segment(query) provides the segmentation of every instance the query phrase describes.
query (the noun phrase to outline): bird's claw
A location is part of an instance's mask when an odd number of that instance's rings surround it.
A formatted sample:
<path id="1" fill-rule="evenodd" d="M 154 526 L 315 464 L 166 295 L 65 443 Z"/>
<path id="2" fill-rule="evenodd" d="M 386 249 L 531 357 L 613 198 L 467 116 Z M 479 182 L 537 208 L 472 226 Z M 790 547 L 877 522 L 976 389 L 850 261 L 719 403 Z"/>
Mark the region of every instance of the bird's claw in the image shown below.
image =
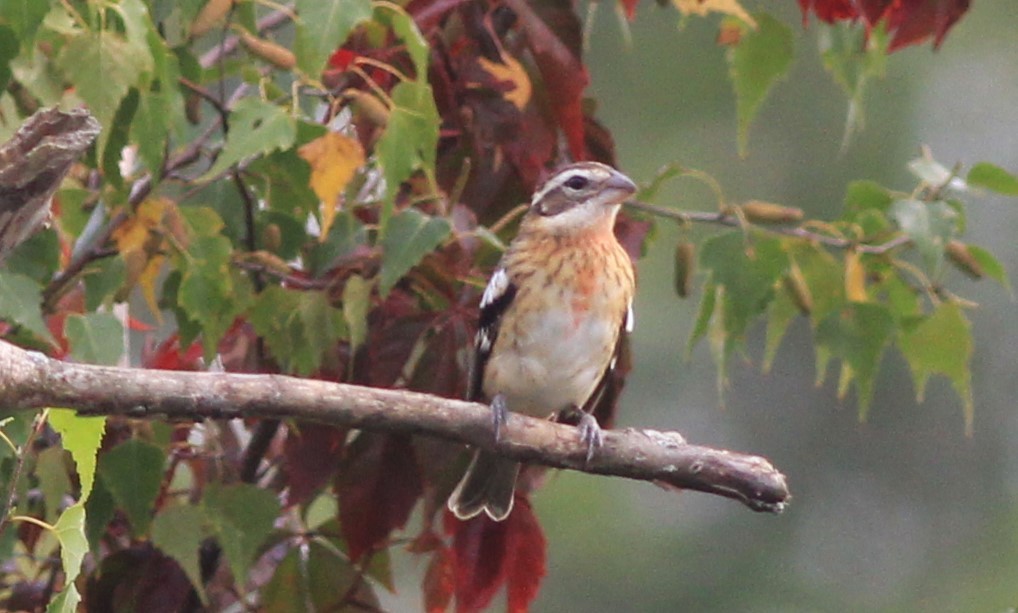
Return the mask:
<path id="1" fill-rule="evenodd" d="M 494 439 L 497 444 L 500 440 L 502 426 L 508 421 L 508 409 L 506 399 L 504 395 L 499 392 L 492 400 L 491 405 L 494 435 Z"/>
<path id="2" fill-rule="evenodd" d="M 585 466 L 589 464 L 593 456 L 595 449 L 600 448 L 603 444 L 603 436 L 602 431 L 595 417 L 589 413 L 581 412 L 577 427 L 579 431 L 581 441 L 586 444 Z"/>

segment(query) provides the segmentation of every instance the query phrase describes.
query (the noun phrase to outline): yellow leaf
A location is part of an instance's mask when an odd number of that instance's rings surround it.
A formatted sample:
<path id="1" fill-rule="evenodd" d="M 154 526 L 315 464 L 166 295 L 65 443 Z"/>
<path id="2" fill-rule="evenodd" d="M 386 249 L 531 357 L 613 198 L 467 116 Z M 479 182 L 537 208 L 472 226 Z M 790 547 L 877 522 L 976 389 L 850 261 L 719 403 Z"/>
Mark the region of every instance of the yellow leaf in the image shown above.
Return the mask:
<path id="1" fill-rule="evenodd" d="M 752 27 L 756 29 L 756 23 L 747 11 L 739 4 L 738 0 L 672 0 L 673 3 L 683 15 L 705 16 L 712 12 L 718 12 L 736 17 L 748 24 Z"/>
<path id="2" fill-rule="evenodd" d="M 532 86 L 528 75 L 520 63 L 510 55 L 503 53 L 501 62 L 495 62 L 483 57 L 479 58 L 478 62 L 483 70 L 489 74 L 497 82 L 509 82 L 513 87 L 504 94 L 504 98 L 522 111 L 532 97 Z"/>
<path id="3" fill-rule="evenodd" d="M 298 153 L 312 167 L 310 185 L 322 203 L 321 235 L 320 239 L 324 241 L 331 227 L 337 208 L 337 201 L 339 196 L 353 177 L 356 170 L 365 163 L 365 158 L 363 149 L 358 141 L 334 132 L 330 132 L 300 147 Z"/>
<path id="4" fill-rule="evenodd" d="M 156 282 L 165 261 L 166 234 L 179 234 L 179 214 L 173 201 L 163 198 L 151 198 L 142 202 L 131 216 L 113 232 L 112 237 L 126 265 L 126 287 L 140 286 L 145 301 L 156 318 L 161 321 L 161 314 L 156 293 Z"/>
<path id="5" fill-rule="evenodd" d="M 853 250 L 848 250 L 845 255 L 845 287 L 846 299 L 851 302 L 865 302 L 868 298 L 865 283 L 866 271 L 860 260 L 860 254 Z"/>

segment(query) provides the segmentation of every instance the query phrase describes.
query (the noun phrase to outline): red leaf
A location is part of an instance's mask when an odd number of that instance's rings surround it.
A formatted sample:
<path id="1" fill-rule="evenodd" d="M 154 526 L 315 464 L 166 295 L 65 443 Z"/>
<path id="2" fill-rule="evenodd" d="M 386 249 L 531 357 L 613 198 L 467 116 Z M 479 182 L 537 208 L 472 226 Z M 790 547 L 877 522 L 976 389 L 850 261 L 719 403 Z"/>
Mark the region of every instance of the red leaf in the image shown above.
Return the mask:
<path id="1" fill-rule="evenodd" d="M 153 349 L 149 345 L 142 348 L 142 363 L 145 368 L 163 370 L 192 371 L 201 370 L 203 350 L 200 343 L 194 342 L 185 351 L 180 347 L 178 334 L 173 334 L 167 338 Z"/>
<path id="2" fill-rule="evenodd" d="M 892 3 L 886 13 L 889 29 L 894 35 L 889 46 L 889 51 L 893 51 L 909 45 L 922 43 L 932 35 L 934 39 L 934 48 L 939 47 L 947 33 L 969 8 L 970 0 L 899 0 Z"/>
<path id="3" fill-rule="evenodd" d="M 131 610 L 157 613 L 189 610 L 197 604 L 190 601 L 192 590 L 191 583 L 177 563 L 148 544 L 116 552 L 104 558 L 98 571 L 90 577 L 84 595 L 84 610 L 95 611 L 118 611 Z"/>
<path id="4" fill-rule="evenodd" d="M 642 257 L 644 248 L 644 243 L 652 226 L 652 222 L 633 218 L 623 213 L 618 216 L 614 230 L 615 237 L 625 249 L 633 261 L 637 261 Z"/>
<path id="5" fill-rule="evenodd" d="M 351 50 L 343 48 L 339 48 L 330 56 L 328 65 L 333 68 L 344 71 L 348 69 L 349 65 L 358 57 L 357 53 Z"/>
<path id="6" fill-rule="evenodd" d="M 803 20 L 805 24 L 808 20 L 808 16 L 810 11 L 814 12 L 818 19 L 827 23 L 833 23 L 840 20 L 853 20 L 860 16 L 856 4 L 853 0 L 799 0 L 799 4 L 803 15 Z"/>
<path id="7" fill-rule="evenodd" d="M 447 510 L 445 516 L 445 531 L 453 536 L 453 559 L 455 574 L 456 613 L 469 613 L 482 610 L 488 604 L 506 579 L 506 532 L 509 522 L 494 522 L 484 514 L 467 521 L 459 521 Z"/>
<path id="8" fill-rule="evenodd" d="M 544 81 L 553 113 L 566 138 L 573 158 L 579 160 L 588 158 L 584 135 L 584 123 L 581 105 L 583 93 L 589 82 L 589 75 L 580 57 L 580 24 L 571 3 L 560 0 L 545 5 L 543 19 L 526 0 L 507 0 L 507 4 L 517 15 L 527 36 L 528 44 Z"/>
<path id="9" fill-rule="evenodd" d="M 352 561 L 357 561 L 363 555 L 374 550 L 385 542 L 392 530 L 403 527 L 423 489 L 420 472 L 408 435 L 384 435 L 362 432 L 348 448 L 349 452 L 342 464 L 337 481 L 341 526 L 344 538 L 349 546 L 349 555 Z"/>
<path id="10" fill-rule="evenodd" d="M 441 547 L 435 551 L 429 564 L 422 584 L 424 595 L 425 610 L 429 613 L 440 613 L 447 610 L 453 596 L 455 585 L 455 575 L 454 556 L 452 550 L 446 547 Z"/>
<path id="11" fill-rule="evenodd" d="M 626 16 L 629 21 L 633 20 L 635 16 L 635 11 L 639 0 L 620 0 L 621 3 L 625 11 Z"/>
<path id="12" fill-rule="evenodd" d="M 521 613 L 528 610 L 530 604 L 537 595 L 541 582 L 546 573 L 546 539 L 527 498 L 521 496 L 517 496 L 513 511 L 506 521 L 508 536 L 506 544 L 508 591 L 508 611 L 512 613 Z"/>
<path id="13" fill-rule="evenodd" d="M 340 464 L 342 448 L 346 438 L 347 430 L 319 424 L 302 423 L 289 427 L 284 447 L 285 469 L 288 480 L 286 502 L 288 506 L 302 503 L 307 500 L 321 488 L 333 475 Z"/>
<path id="14" fill-rule="evenodd" d="M 449 511 L 445 515 L 445 529 L 453 538 L 453 557 L 455 569 L 455 589 L 458 613 L 469 613 L 484 609 L 505 582 L 508 589 L 508 610 L 513 613 L 525 612 L 537 594 L 542 580 L 546 573 L 546 540 L 526 496 L 517 493 L 513 512 L 504 522 L 495 522 L 482 515 L 465 522 L 457 520 Z"/>

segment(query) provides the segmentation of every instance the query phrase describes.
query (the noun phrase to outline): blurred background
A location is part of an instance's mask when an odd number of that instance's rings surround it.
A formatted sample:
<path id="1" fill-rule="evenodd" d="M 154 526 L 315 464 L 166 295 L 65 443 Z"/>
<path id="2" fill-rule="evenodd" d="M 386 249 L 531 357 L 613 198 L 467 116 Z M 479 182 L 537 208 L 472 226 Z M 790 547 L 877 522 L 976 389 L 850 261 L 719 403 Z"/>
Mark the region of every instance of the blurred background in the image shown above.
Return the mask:
<path id="1" fill-rule="evenodd" d="M 787 475 L 794 500 L 783 516 L 758 515 L 732 501 L 691 492 L 674 494 L 643 483 L 565 472 L 555 475 L 533 499 L 549 542 L 548 573 L 534 611 L 1003 611 L 1018 605 L 1018 397 L 1016 303 L 993 281 L 971 282 L 953 270 L 948 285 L 981 305 L 969 313 L 974 333 L 973 381 L 976 407 L 974 437 L 965 437 L 961 403 L 945 379 L 931 379 L 924 404 L 917 404 L 908 368 L 894 349 L 885 353 L 868 422 L 860 424 L 853 395 L 839 404 L 834 370 L 823 388 L 816 388 L 811 332 L 804 318 L 793 324 L 770 374 L 762 374 L 763 325 L 751 334 L 745 359 L 734 359 L 723 409 L 708 348 L 702 343 L 686 360 L 686 346 L 700 294 L 681 301 L 672 290 L 672 256 L 678 229 L 665 222 L 640 267 L 634 366 L 621 404 L 619 425 L 678 430 L 692 442 L 763 455 Z M 638 181 L 648 181 L 659 166 L 673 161 L 709 172 L 720 180 L 730 200 L 756 198 L 802 207 L 810 218 L 836 218 L 848 182 L 866 178 L 903 191 L 916 185 L 905 166 L 925 143 L 946 166 L 991 161 L 1015 173 L 1018 169 L 1018 18 L 1013 2 L 976 2 L 935 53 L 928 44 L 892 54 L 886 79 L 872 82 L 866 100 L 866 128 L 843 154 L 839 152 L 848 101 L 819 63 L 816 24 L 803 30 L 797 4 L 790 0 L 762 6 L 796 31 L 796 59 L 788 78 L 777 85 L 751 128 L 748 158 L 737 156 L 735 105 L 722 50 L 716 46 L 717 18 L 691 18 L 681 25 L 677 11 L 641 3 L 628 48 L 608 2 L 599 7 L 588 56 L 599 117 L 616 137 L 620 166 Z M 967 240 L 993 251 L 1018 282 L 1018 202 L 986 195 L 971 199 Z M 680 179 L 656 203 L 710 211 L 716 202 L 700 183 Z M 719 231 L 698 227 L 694 239 Z M 400 597 L 420 598 L 410 585 Z"/>

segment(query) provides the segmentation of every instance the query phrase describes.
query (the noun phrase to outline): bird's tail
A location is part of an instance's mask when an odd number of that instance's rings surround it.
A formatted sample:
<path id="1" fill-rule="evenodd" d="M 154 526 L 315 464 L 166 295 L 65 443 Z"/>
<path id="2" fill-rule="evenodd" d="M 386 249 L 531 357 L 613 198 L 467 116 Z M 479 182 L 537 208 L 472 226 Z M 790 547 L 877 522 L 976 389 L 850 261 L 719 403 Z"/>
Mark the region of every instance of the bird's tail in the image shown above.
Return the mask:
<path id="1" fill-rule="evenodd" d="M 474 456 L 465 474 L 449 499 L 448 506 L 455 516 L 463 521 L 472 518 L 484 511 L 493 521 L 502 521 L 509 515 L 513 506 L 515 484 L 520 467 L 519 463 L 488 452 L 478 451 Z"/>

